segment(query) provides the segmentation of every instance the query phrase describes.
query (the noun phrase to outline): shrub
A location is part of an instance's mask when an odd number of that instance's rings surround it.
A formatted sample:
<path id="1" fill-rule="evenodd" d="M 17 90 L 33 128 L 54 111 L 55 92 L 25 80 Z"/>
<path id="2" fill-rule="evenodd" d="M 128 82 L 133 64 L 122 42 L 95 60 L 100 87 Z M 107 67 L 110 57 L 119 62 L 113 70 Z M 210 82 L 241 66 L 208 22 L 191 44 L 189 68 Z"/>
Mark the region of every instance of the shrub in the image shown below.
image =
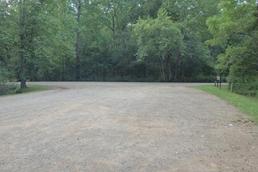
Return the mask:
<path id="1" fill-rule="evenodd" d="M 2 68 L 0 70 L 0 95 L 3 95 L 13 93 L 15 92 L 17 88 L 16 84 L 9 83 L 8 80 L 8 79 L 10 75 L 7 70 L 6 70 Z"/>
<path id="2" fill-rule="evenodd" d="M 258 80 L 254 81 L 244 82 L 239 82 L 231 83 L 229 86 L 231 90 L 232 91 L 239 94 L 249 96 L 257 96 L 258 90 Z"/>

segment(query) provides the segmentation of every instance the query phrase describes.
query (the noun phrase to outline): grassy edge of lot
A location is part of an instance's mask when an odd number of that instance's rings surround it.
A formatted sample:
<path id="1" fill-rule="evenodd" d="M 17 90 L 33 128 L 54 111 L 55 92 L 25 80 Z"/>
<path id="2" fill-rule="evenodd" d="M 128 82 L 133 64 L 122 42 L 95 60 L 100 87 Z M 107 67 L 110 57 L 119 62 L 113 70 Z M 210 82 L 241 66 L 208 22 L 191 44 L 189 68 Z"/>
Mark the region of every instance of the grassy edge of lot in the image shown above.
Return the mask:
<path id="1" fill-rule="evenodd" d="M 258 98 L 255 98 L 244 96 L 230 92 L 226 87 L 221 88 L 221 89 L 214 86 L 204 85 L 202 86 L 197 86 L 196 88 L 216 96 L 228 102 L 232 105 L 239 109 L 240 111 L 249 115 L 251 119 L 252 120 L 256 121 L 258 125 Z"/>
<path id="2" fill-rule="evenodd" d="M 11 84 L 10 87 L 11 88 L 8 92 L 4 94 L 0 94 L 0 98 L 2 96 L 7 96 L 16 95 L 28 93 L 37 92 L 50 90 L 51 88 L 47 86 L 43 85 L 28 85 L 27 88 L 22 89 L 21 90 L 17 84 Z"/>
<path id="3" fill-rule="evenodd" d="M 30 85 L 26 88 L 22 89 L 19 90 L 17 94 L 22 93 L 28 93 L 33 92 L 46 91 L 50 89 L 48 86 L 38 85 Z"/>

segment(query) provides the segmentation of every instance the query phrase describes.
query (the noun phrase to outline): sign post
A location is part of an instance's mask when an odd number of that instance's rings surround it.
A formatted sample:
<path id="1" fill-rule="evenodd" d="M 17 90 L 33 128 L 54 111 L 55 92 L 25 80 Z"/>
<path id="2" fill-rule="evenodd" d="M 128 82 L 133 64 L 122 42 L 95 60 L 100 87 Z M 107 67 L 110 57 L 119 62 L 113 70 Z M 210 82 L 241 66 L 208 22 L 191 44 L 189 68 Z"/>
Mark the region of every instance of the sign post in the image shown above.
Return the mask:
<path id="1" fill-rule="evenodd" d="M 222 83 L 221 76 L 219 75 L 217 75 L 215 82 L 215 86 L 218 87 L 220 87 L 221 89 Z"/>

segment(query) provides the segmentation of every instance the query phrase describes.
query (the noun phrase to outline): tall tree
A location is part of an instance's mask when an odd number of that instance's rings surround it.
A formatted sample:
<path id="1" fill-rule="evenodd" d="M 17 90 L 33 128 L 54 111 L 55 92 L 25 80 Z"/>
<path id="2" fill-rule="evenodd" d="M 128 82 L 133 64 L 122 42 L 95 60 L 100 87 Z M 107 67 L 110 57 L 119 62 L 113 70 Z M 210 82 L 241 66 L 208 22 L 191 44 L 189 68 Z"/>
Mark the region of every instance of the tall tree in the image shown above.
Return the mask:
<path id="1" fill-rule="evenodd" d="M 20 55 L 18 62 L 18 77 L 20 81 L 20 87 L 22 88 L 26 88 L 27 72 L 27 68 L 26 64 L 28 60 L 28 59 L 31 55 L 30 53 L 31 45 L 30 43 L 33 38 L 31 37 L 32 35 L 32 23 L 30 19 L 31 19 L 32 14 L 30 14 L 30 8 L 32 8 L 31 3 L 29 0 L 20 0 L 18 5 L 19 7 L 19 11 L 18 15 L 19 15 L 18 19 L 19 19 L 18 23 L 19 33 L 19 57 Z"/>
<path id="2" fill-rule="evenodd" d="M 224 50 L 218 57 L 218 63 L 217 68 L 219 73 L 222 73 L 228 76 L 228 80 L 230 83 L 232 91 L 235 91 L 244 94 L 248 94 L 249 91 L 256 90 L 258 89 L 258 57 L 256 49 L 257 49 L 258 36 L 256 27 L 257 25 L 255 15 L 255 4 L 253 0 L 245 1 L 221 0 L 219 7 L 220 13 L 213 17 L 209 18 L 208 22 L 209 29 L 213 35 L 213 39 L 208 42 L 211 45 L 216 46 L 220 46 Z"/>
<path id="3" fill-rule="evenodd" d="M 83 4 L 82 0 L 74 0 L 73 2 L 73 6 L 75 13 L 76 20 L 77 24 L 76 31 L 76 43 L 75 47 L 76 59 L 76 79 L 77 81 L 81 79 L 81 30 L 80 25 L 81 27 L 81 22 L 82 8 Z"/>
<path id="4" fill-rule="evenodd" d="M 215 46 L 210 44 L 209 49 L 205 42 L 212 37 L 219 39 L 214 32 L 210 33 L 206 24 L 206 19 L 221 10 L 214 8 L 218 0 L 184 0 L 180 1 L 172 0 L 61 0 L 52 1 L 31 0 L 0 0 L 0 13 L 0 65 L 2 70 L 16 74 L 16 79 L 22 82 L 24 87 L 27 80 L 37 81 L 42 80 L 77 80 L 148 81 L 168 80 L 187 81 L 208 81 L 213 74 L 214 57 L 227 49 L 222 42 Z M 163 20 L 159 15 L 160 8 L 166 9 L 169 19 Z M 164 57 L 163 63 L 160 62 L 160 57 L 157 52 L 169 52 Z M 146 32 L 134 34 L 137 27 L 147 31 L 153 31 L 153 33 Z M 176 39 L 182 46 L 175 46 L 171 42 Z M 148 52 L 146 56 L 140 56 L 142 48 Z M 141 42 L 147 41 L 146 37 L 153 40 L 153 43 L 146 42 L 146 46 Z M 160 75 L 160 69 L 162 63 L 164 71 L 161 79 Z M 154 23 L 156 27 L 144 28 L 150 23 Z M 162 38 L 156 35 L 155 30 L 162 33 Z M 153 51 L 147 47 L 153 46 L 158 51 Z M 160 27 L 171 28 L 167 32 Z M 251 32 L 244 30 L 251 37 Z"/>
<path id="5" fill-rule="evenodd" d="M 180 30 L 175 23 L 173 23 L 167 15 L 166 11 L 160 10 L 157 18 L 155 19 L 139 20 L 137 24 L 134 27 L 134 32 L 136 36 L 138 47 L 138 55 L 140 59 L 145 60 L 145 58 L 149 58 L 153 57 L 158 58 L 153 60 L 159 60 L 161 80 L 168 81 L 177 80 L 178 74 L 178 65 L 180 64 L 181 56 L 183 52 L 184 47 L 183 42 L 183 38 Z M 172 67 L 174 61 L 174 69 Z"/>

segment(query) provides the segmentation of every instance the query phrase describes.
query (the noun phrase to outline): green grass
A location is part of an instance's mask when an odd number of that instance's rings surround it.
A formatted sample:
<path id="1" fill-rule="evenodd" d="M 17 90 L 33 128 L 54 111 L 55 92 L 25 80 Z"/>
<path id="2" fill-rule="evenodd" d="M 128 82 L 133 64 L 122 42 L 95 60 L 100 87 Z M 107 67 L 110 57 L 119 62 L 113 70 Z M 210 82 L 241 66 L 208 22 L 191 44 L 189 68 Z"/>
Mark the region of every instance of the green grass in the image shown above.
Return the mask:
<path id="1" fill-rule="evenodd" d="M 216 96 L 228 102 L 236 107 L 241 111 L 246 114 L 250 115 L 251 119 L 257 122 L 258 124 L 258 98 L 255 98 L 244 96 L 230 92 L 226 87 L 221 88 L 221 89 L 214 86 L 210 86 L 204 85 L 206 86 L 202 86 L 196 87 L 199 89 L 203 91 L 207 92 Z"/>
<path id="2" fill-rule="evenodd" d="M 47 86 L 37 85 L 30 85 L 26 88 L 22 89 L 19 88 L 19 85 L 11 85 L 10 89 L 7 91 L 1 94 L 0 95 L 1 96 L 5 96 L 12 95 L 21 94 L 35 92 L 50 90 L 51 89 Z"/>
<path id="3" fill-rule="evenodd" d="M 26 88 L 22 89 L 18 89 L 16 92 L 17 94 L 22 93 L 28 93 L 33 92 L 44 91 L 49 90 L 49 87 L 48 86 L 36 85 L 30 85 Z"/>

